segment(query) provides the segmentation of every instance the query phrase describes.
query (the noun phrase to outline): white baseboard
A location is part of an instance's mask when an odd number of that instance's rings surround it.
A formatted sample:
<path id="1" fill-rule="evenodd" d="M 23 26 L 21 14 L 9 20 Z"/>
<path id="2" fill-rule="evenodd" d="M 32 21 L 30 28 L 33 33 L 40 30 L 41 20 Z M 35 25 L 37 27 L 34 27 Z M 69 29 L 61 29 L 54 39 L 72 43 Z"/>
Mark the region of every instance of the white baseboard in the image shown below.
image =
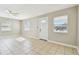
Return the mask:
<path id="1" fill-rule="evenodd" d="M 48 42 L 49 42 L 61 45 L 69 47 L 76 48 L 77 50 L 77 46 L 72 45 L 59 42 L 48 40 Z"/>

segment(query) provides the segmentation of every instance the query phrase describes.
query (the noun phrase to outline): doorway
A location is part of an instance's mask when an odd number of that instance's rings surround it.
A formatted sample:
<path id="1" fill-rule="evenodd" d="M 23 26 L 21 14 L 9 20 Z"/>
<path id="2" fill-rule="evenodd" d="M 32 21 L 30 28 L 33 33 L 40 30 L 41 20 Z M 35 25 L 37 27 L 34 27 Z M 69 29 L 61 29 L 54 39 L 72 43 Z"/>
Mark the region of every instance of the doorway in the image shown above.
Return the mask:
<path id="1" fill-rule="evenodd" d="M 39 19 L 38 22 L 38 34 L 40 39 L 48 40 L 48 17 L 43 17 Z"/>

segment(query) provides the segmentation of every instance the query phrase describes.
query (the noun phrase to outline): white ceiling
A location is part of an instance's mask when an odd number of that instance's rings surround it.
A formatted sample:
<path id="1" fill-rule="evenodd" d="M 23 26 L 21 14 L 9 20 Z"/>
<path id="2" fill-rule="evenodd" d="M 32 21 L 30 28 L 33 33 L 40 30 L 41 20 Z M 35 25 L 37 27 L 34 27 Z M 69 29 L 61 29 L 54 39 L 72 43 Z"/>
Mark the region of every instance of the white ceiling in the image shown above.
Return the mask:
<path id="1" fill-rule="evenodd" d="M 74 5 L 72 4 L 0 4 L 0 16 L 2 17 L 6 17 L 16 19 L 27 19 L 28 18 L 37 16 L 42 15 L 47 13 L 52 12 L 63 9 L 75 6 L 75 3 Z M 6 12 L 8 9 L 18 13 L 20 14 L 16 16 L 14 16 Z"/>

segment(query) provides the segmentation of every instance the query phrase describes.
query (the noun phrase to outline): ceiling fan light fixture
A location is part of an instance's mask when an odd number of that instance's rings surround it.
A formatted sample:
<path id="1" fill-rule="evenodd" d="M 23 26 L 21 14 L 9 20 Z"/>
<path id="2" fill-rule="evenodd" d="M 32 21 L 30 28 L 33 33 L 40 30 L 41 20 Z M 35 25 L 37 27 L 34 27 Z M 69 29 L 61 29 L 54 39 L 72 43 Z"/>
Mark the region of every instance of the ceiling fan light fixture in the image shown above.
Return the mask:
<path id="1" fill-rule="evenodd" d="M 18 16 L 20 14 L 18 12 L 14 11 L 7 9 L 9 10 L 6 10 L 7 13 L 14 16 Z"/>

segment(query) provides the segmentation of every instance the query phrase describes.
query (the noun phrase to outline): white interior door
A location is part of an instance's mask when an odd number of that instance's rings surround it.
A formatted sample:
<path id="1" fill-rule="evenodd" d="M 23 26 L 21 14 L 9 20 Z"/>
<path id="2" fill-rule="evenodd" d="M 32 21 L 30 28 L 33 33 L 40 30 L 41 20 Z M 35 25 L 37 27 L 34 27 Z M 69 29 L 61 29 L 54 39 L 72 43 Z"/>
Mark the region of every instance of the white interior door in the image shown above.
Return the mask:
<path id="1" fill-rule="evenodd" d="M 38 22 L 39 26 L 39 37 L 40 39 L 44 39 L 47 40 L 48 38 L 48 17 L 43 17 L 39 19 L 39 24 Z"/>

